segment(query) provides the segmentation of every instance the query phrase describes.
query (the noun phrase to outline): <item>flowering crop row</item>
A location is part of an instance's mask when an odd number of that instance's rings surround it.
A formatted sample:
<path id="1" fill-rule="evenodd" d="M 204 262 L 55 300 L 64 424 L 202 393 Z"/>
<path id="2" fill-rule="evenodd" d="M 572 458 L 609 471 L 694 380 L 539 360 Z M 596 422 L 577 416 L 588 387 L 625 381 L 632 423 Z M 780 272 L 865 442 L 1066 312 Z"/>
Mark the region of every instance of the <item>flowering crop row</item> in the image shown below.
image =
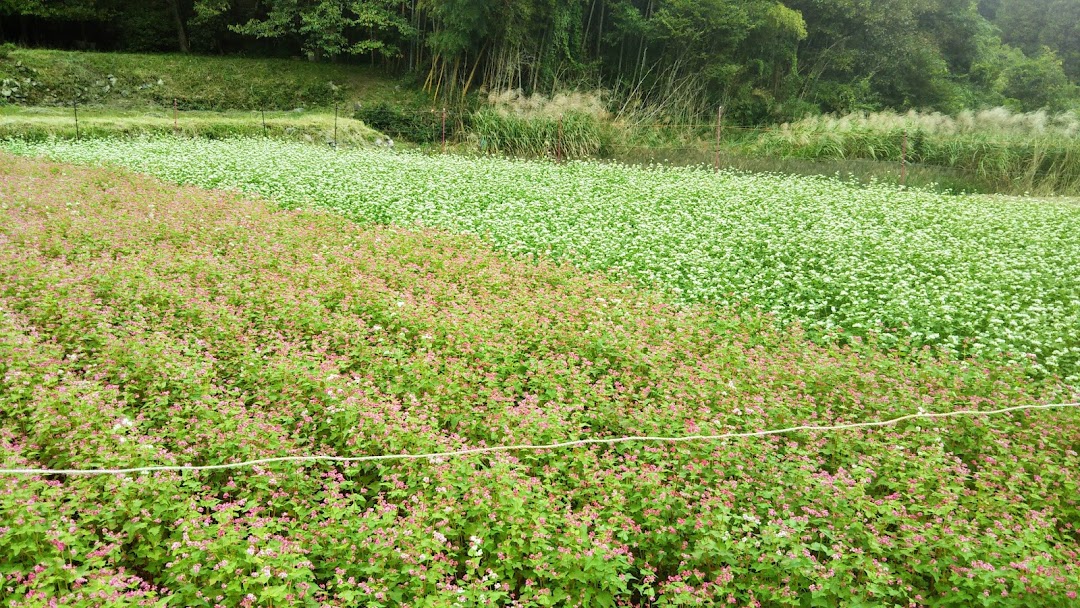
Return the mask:
<path id="1" fill-rule="evenodd" d="M 780 331 L 760 316 L 683 303 L 565 265 L 498 254 L 474 237 L 388 227 L 363 227 L 329 213 L 278 210 L 231 194 L 170 186 L 131 174 L 0 156 L 0 463 L 6 467 L 112 467 L 148 464 L 211 464 L 278 455 L 388 453 L 632 434 L 687 434 L 876 419 L 927 409 L 980 408 L 1069 398 L 1052 383 L 1032 384 L 1019 368 L 917 357 L 903 359 L 869 348 L 814 345 L 797 331 Z M 208 473 L 162 473 L 122 477 L 0 476 L 0 604 L 7 606 L 649 606 L 706 605 L 761 606 L 1069 606 L 1080 589 L 1080 416 L 1070 410 L 974 419 L 912 421 L 890 428 L 675 445 L 639 444 L 351 466 L 282 464 Z M 538 181 L 518 189 L 544 188 L 545 171 L 580 171 L 583 186 L 601 168 L 533 168 Z M 396 157 L 371 157 L 392 167 Z M 455 191 L 432 180 L 433 191 Z"/>
<path id="2" fill-rule="evenodd" d="M 930 344 L 952 354 L 999 357 L 1032 364 L 1036 375 L 1055 374 L 1080 383 L 1080 205 L 943 195 L 884 187 L 859 188 L 833 179 L 735 174 L 716 175 L 697 169 L 641 169 L 584 162 L 561 165 L 490 158 L 435 157 L 364 150 L 339 152 L 306 145 L 253 141 L 136 141 L 54 142 L 35 145 L 7 143 L 12 150 L 73 161 L 117 163 L 176 182 L 237 189 L 270 197 L 286 206 L 328 208 L 364 223 L 429 226 L 481 236 L 502 250 L 567 258 L 582 268 L 614 272 L 673 290 L 686 301 L 752 305 L 774 313 L 781 324 L 801 323 L 815 339 L 879 334 L 883 345 L 914 348 Z"/>

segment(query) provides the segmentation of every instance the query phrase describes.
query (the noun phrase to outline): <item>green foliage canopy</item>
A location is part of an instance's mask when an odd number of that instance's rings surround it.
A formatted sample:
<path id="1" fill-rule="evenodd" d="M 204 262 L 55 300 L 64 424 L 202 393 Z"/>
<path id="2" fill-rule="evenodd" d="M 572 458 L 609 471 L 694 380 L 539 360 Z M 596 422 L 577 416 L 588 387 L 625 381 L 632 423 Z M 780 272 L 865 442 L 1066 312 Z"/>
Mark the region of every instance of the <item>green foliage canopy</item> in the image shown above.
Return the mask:
<path id="1" fill-rule="evenodd" d="M 656 116 L 701 118 L 723 104 L 730 119 L 748 123 L 788 119 L 806 113 L 920 108 L 947 111 L 1002 103 L 1025 111 L 1044 107 L 1062 111 L 1077 106 L 1080 71 L 1080 0 L 508 0 L 498 3 L 481 0 L 158 0 L 138 5 L 117 0 L 0 0 L 0 42 L 91 48 L 108 44 L 121 50 L 213 52 L 305 56 L 314 61 L 369 61 L 399 72 L 415 72 L 431 96 L 457 102 L 480 90 L 549 94 L 565 88 L 607 89 L 616 112 L 645 112 Z"/>

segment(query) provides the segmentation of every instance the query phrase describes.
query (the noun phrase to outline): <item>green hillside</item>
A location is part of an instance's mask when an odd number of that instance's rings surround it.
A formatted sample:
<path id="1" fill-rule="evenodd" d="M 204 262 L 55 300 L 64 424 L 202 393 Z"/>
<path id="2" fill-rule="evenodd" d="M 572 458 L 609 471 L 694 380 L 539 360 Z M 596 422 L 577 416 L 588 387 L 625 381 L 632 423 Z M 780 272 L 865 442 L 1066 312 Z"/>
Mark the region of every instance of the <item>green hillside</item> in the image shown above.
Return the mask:
<path id="1" fill-rule="evenodd" d="M 0 55 L 0 103 L 27 105 L 70 105 L 76 97 L 80 103 L 125 108 L 172 106 L 174 99 L 181 110 L 292 110 L 298 108 L 330 108 L 336 103 L 349 104 L 362 100 L 410 100 L 419 93 L 404 82 L 387 76 L 380 69 L 361 66 L 310 62 L 301 60 L 156 54 L 106 53 L 16 49 Z"/>

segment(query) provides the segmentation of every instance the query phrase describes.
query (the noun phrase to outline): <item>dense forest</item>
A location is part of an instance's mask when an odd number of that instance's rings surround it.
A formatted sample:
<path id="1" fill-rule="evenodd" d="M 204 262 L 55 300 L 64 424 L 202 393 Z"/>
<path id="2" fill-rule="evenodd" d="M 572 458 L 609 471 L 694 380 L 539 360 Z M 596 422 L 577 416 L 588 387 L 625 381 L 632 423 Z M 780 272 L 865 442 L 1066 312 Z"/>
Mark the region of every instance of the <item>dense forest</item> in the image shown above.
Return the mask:
<path id="1" fill-rule="evenodd" d="M 1019 111 L 1076 109 L 1080 76 L 1080 0 L 501 0 L 0 0 L 0 42 L 74 49 L 306 57 L 312 61 L 368 63 L 410 75 L 433 96 L 450 101 L 470 99 L 470 93 L 511 89 L 544 93 L 571 88 L 600 89 L 610 92 L 612 104 L 660 109 L 672 116 L 701 114 L 723 104 L 730 119 L 746 123 L 778 120 L 810 113 L 915 108 L 954 112 L 960 109 L 1003 105 Z"/>

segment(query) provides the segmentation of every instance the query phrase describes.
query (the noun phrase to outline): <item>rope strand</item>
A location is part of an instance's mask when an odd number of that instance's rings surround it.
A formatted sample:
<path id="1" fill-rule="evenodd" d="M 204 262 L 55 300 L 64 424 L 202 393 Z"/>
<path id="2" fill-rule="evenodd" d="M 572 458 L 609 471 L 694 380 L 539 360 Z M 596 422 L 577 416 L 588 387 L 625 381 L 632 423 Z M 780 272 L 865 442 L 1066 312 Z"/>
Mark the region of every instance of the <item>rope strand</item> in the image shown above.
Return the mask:
<path id="1" fill-rule="evenodd" d="M 1080 407 L 1080 402 L 1070 403 L 1021 405 L 994 410 L 961 410 L 950 412 L 921 412 L 883 421 L 864 422 L 825 426 L 803 425 L 771 430 L 674 437 L 656 436 L 634 436 L 586 439 L 539 445 L 526 444 L 473 448 L 431 453 L 370 455 L 353 457 L 322 455 L 276 457 L 213 465 L 165 465 L 110 469 L 0 469 L 0 475 L 117 475 L 163 471 L 206 471 L 241 468 L 281 462 L 316 462 L 355 463 L 392 460 L 411 460 L 445 458 L 498 452 L 550 450 L 589 445 L 608 445 L 633 442 L 677 443 L 759 437 L 803 431 L 832 431 L 889 426 L 903 421 L 924 418 L 944 418 L 964 416 L 990 416 L 1025 410 L 1038 410 Z"/>

